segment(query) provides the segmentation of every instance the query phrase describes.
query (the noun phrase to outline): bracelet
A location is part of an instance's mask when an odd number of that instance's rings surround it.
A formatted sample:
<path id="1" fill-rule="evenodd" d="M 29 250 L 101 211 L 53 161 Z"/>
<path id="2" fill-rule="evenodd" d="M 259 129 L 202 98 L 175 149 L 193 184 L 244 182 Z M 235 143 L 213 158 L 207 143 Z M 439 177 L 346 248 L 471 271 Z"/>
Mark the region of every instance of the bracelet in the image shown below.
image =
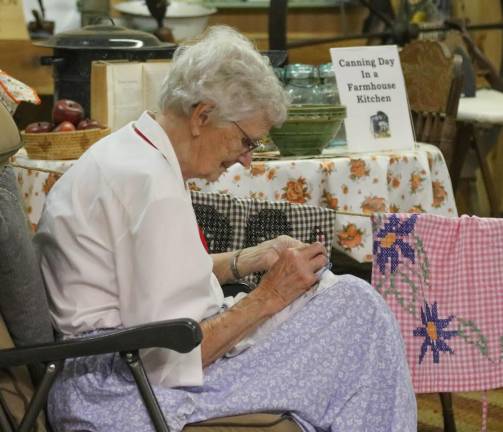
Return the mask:
<path id="1" fill-rule="evenodd" d="M 241 275 L 238 270 L 237 265 L 238 259 L 243 249 L 239 249 L 234 255 L 231 261 L 230 268 L 233 275 L 236 281 L 239 281 L 243 279 Z"/>

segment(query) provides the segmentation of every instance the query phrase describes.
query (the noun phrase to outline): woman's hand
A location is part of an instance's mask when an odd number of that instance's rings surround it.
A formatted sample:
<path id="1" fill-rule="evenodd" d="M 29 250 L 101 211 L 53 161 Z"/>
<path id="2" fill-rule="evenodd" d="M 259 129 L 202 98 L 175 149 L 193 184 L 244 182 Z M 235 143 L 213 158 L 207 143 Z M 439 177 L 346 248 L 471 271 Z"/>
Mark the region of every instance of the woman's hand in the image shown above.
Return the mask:
<path id="1" fill-rule="evenodd" d="M 269 271 L 264 277 L 258 287 L 228 310 L 202 322 L 201 327 L 203 334 L 201 348 L 203 363 L 205 367 L 220 357 L 266 320 L 281 310 L 311 288 L 317 281 L 316 273 L 327 263 L 326 249 L 319 243 L 290 248 L 287 247 L 294 244 L 288 239 L 279 240 L 279 245 L 274 243 L 275 247 L 282 248 L 276 251 L 275 262 Z"/>
<path id="2" fill-rule="evenodd" d="M 268 271 L 278 260 L 282 252 L 288 249 L 299 248 L 307 245 L 306 244 L 287 235 L 282 235 L 274 239 L 266 241 L 258 245 L 257 246 L 258 251 L 261 263 L 261 271 Z"/>
<path id="3" fill-rule="evenodd" d="M 252 273 L 268 271 L 275 264 L 282 252 L 291 248 L 296 248 L 306 246 L 304 243 L 286 235 L 282 235 L 274 239 L 263 242 L 256 246 L 247 248 L 242 250 L 237 261 L 237 271 L 243 277 Z M 230 268 L 236 252 L 225 252 L 227 253 L 213 254 L 212 257 L 214 264 L 213 271 L 222 285 L 235 279 Z"/>
<path id="4" fill-rule="evenodd" d="M 327 264 L 328 260 L 327 255 L 327 251 L 321 243 L 316 243 L 294 248 L 286 248 L 280 252 L 278 258 L 269 271 L 263 278 L 256 290 L 258 295 L 263 296 L 266 300 L 271 314 L 277 313 L 311 288 L 318 280 L 316 273 Z"/>

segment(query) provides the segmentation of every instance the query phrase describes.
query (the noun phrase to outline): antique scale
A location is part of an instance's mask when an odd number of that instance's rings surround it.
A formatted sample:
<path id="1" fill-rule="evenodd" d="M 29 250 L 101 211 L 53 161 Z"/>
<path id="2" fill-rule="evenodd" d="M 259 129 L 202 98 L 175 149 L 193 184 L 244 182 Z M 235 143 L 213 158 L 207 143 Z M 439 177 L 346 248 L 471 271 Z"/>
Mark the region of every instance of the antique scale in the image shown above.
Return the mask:
<path id="1" fill-rule="evenodd" d="M 270 48 L 283 50 L 333 42 L 361 39 L 379 39 L 380 43 L 393 43 L 401 46 L 410 41 L 416 39 L 421 33 L 435 33 L 448 31 L 453 29 L 452 24 L 447 23 L 437 26 L 425 28 L 409 21 L 414 11 L 408 0 L 401 0 L 397 13 L 395 14 L 390 0 L 358 0 L 358 3 L 369 10 L 369 16 L 361 33 L 345 34 L 334 37 L 316 38 L 292 42 L 287 42 L 286 20 L 287 16 L 288 0 L 271 0 L 269 15 L 269 36 Z M 503 21 L 486 24 L 472 24 L 466 25 L 467 31 L 503 29 Z"/>

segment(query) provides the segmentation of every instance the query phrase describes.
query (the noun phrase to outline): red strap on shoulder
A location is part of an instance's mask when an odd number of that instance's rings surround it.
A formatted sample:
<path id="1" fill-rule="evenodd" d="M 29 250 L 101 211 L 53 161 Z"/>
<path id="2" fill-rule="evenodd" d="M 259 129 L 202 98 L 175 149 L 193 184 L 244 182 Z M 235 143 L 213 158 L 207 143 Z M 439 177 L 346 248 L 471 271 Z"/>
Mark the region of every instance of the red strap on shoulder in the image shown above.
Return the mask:
<path id="1" fill-rule="evenodd" d="M 200 238 L 203 245 L 206 251 L 209 252 L 209 248 L 207 240 L 203 231 L 201 228 L 201 227 L 198 226 Z"/>

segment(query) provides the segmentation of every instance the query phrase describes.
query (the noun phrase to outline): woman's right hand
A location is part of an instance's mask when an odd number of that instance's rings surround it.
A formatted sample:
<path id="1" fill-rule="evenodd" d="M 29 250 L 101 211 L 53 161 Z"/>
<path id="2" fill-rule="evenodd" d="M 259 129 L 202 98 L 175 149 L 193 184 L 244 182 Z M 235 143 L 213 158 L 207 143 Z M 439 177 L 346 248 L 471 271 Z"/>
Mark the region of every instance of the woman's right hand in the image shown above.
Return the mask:
<path id="1" fill-rule="evenodd" d="M 327 252 L 321 243 L 309 244 L 280 251 L 279 257 L 263 278 L 259 286 L 228 310 L 202 322 L 201 326 L 203 337 L 201 348 L 203 363 L 205 367 L 226 353 L 241 340 L 269 318 L 281 310 L 311 288 L 317 281 L 316 273 L 327 264 Z"/>
<path id="2" fill-rule="evenodd" d="M 316 273 L 328 263 L 327 252 L 322 243 L 315 243 L 310 245 L 295 248 L 287 249 L 281 252 L 277 261 L 263 278 L 256 290 L 258 294 L 265 297 L 271 314 L 277 313 L 311 288 L 318 280 Z"/>

